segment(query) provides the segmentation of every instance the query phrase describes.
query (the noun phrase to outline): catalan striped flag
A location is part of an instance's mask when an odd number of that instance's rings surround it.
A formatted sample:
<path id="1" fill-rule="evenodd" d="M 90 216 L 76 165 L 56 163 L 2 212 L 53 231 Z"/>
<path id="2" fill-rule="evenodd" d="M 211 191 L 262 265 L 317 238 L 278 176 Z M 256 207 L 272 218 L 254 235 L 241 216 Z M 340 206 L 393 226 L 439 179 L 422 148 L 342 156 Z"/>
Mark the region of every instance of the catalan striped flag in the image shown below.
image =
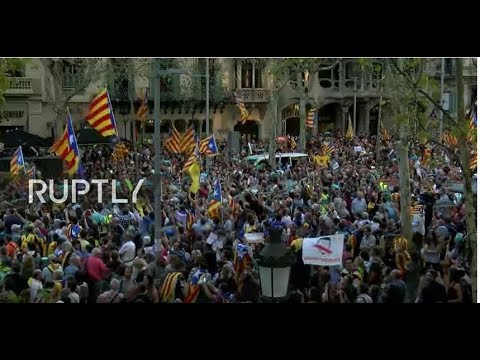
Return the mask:
<path id="1" fill-rule="evenodd" d="M 25 168 L 25 163 L 22 148 L 20 145 L 14 153 L 12 158 L 10 162 L 10 173 L 12 177 L 23 174 L 25 174 L 26 169 Z"/>
<path id="2" fill-rule="evenodd" d="M 444 143 L 451 147 L 456 147 L 458 144 L 458 138 L 452 134 L 448 132 L 445 132 L 443 136 Z"/>
<path id="3" fill-rule="evenodd" d="M 174 125 L 171 137 L 167 139 L 166 143 L 165 144 L 166 148 L 171 152 L 177 155 L 180 151 L 180 144 L 182 137 L 181 135 L 175 127 Z"/>
<path id="4" fill-rule="evenodd" d="M 214 135 L 212 135 L 200 141 L 199 146 L 199 151 L 201 155 L 208 156 L 218 154 L 218 149 Z"/>
<path id="5" fill-rule="evenodd" d="M 312 109 L 308 112 L 306 120 L 306 126 L 309 128 L 313 128 L 314 126 L 314 122 L 316 114 L 316 109 Z"/>
<path id="6" fill-rule="evenodd" d="M 34 166 L 30 166 L 27 171 L 26 173 L 27 177 L 27 179 L 36 179 L 36 167 Z"/>
<path id="7" fill-rule="evenodd" d="M 147 93 L 146 88 L 143 92 L 141 100 L 141 104 L 139 108 L 136 113 L 137 120 L 142 121 L 140 122 L 145 122 L 147 114 L 149 109 L 148 104 L 148 102 Z"/>
<path id="8" fill-rule="evenodd" d="M 68 113 L 67 124 L 63 134 L 53 145 L 50 149 L 50 152 L 56 155 L 66 162 L 66 172 L 70 175 L 74 175 L 77 171 L 79 166 L 80 160 L 79 151 L 71 117 L 69 110 Z"/>
<path id="9" fill-rule="evenodd" d="M 180 141 L 179 150 L 180 154 L 189 154 L 193 147 L 194 148 L 196 143 L 195 140 L 195 131 L 193 126 L 191 126 L 183 135 Z"/>
<path id="10" fill-rule="evenodd" d="M 416 205 L 412 205 L 410 209 L 410 214 L 413 215 L 422 215 L 424 210 L 424 206 L 420 204 L 414 204 Z"/>
<path id="11" fill-rule="evenodd" d="M 92 128 L 98 131 L 102 136 L 107 137 L 112 136 L 117 134 L 117 130 L 116 123 L 109 95 L 106 87 L 102 92 L 93 99 L 90 105 L 88 115 L 87 113 L 86 119 Z"/>
<path id="12" fill-rule="evenodd" d="M 334 152 L 334 148 L 332 146 L 328 145 L 323 145 L 320 154 L 322 156 L 329 156 Z"/>
<path id="13" fill-rule="evenodd" d="M 187 159 L 184 165 L 183 170 L 186 172 L 188 172 L 191 166 L 197 161 L 197 157 L 194 151 Z"/>
<path id="14" fill-rule="evenodd" d="M 235 204 L 234 197 L 229 194 L 228 195 L 228 204 L 229 208 L 233 211 L 235 208 Z"/>
<path id="15" fill-rule="evenodd" d="M 249 119 L 250 115 L 247 109 L 246 108 L 244 101 L 238 96 L 236 92 L 233 93 L 234 97 L 235 103 L 239 110 L 242 124 L 245 124 Z"/>
<path id="16" fill-rule="evenodd" d="M 112 160 L 119 162 L 124 160 L 128 155 L 129 152 L 124 142 L 118 142 L 115 146 L 113 151 L 112 154 Z"/>
<path id="17" fill-rule="evenodd" d="M 193 211 L 187 211 L 186 229 L 189 230 L 191 230 L 193 225 L 195 222 L 195 216 Z"/>
<path id="18" fill-rule="evenodd" d="M 208 207 L 208 211 L 209 215 L 213 218 L 219 218 L 219 210 L 218 210 L 221 205 L 222 201 L 222 196 L 220 179 L 218 177 L 217 179 L 214 188 L 213 198 L 212 198 Z"/>
<path id="19" fill-rule="evenodd" d="M 469 128 L 468 132 L 467 141 L 471 144 L 476 144 L 477 136 L 476 132 L 477 126 L 476 105 L 476 101 L 475 101 L 469 113 L 469 120 L 470 118 L 469 124 Z"/>
<path id="20" fill-rule="evenodd" d="M 350 114 L 348 117 L 348 127 L 345 135 L 347 140 L 352 140 L 354 136 L 352 121 Z"/>
<path id="21" fill-rule="evenodd" d="M 474 171 L 477 167 L 477 155 L 475 152 L 470 159 L 470 170 Z"/>

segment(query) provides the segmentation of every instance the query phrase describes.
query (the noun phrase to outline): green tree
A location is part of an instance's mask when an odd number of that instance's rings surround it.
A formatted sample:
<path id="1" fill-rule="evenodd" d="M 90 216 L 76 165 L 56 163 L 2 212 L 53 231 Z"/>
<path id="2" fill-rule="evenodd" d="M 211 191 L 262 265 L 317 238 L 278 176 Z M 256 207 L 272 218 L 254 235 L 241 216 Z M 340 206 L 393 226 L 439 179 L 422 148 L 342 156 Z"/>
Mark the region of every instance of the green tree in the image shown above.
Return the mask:
<path id="1" fill-rule="evenodd" d="M 5 91 L 10 87 L 10 82 L 9 78 L 11 73 L 23 67 L 25 63 L 25 60 L 16 58 L 0 58 L 0 108 L 5 104 L 5 97 L 4 99 Z"/>
<path id="2" fill-rule="evenodd" d="M 305 151 L 306 145 L 306 108 L 309 103 L 313 108 L 314 102 L 312 94 L 312 90 L 316 76 L 319 72 L 331 70 L 341 61 L 338 59 L 304 58 L 302 59 L 288 59 L 276 60 L 273 67 L 273 72 L 276 78 L 281 81 L 287 79 L 286 83 L 279 87 L 280 92 L 288 83 L 290 88 L 294 90 L 294 94 L 293 98 L 298 101 L 299 105 L 300 128 L 299 141 L 299 151 Z M 292 98 L 284 100 L 286 101 L 291 100 Z"/>
<path id="3" fill-rule="evenodd" d="M 101 75 L 105 74 L 106 61 L 102 59 L 88 58 L 73 58 L 69 59 L 53 58 L 44 58 L 40 59 L 43 65 L 45 73 L 45 90 L 47 102 L 52 108 L 55 114 L 54 125 L 55 137 L 59 129 L 59 125 L 65 122 L 68 102 L 75 96 L 79 94 L 87 88 L 91 83 L 100 79 Z"/>
<path id="4" fill-rule="evenodd" d="M 430 78 L 428 73 L 424 73 L 425 63 L 429 59 L 388 59 L 388 72 L 384 86 L 390 100 L 394 114 L 394 119 L 397 130 L 399 153 L 401 189 L 402 195 L 409 194 L 409 170 L 402 167 L 402 162 L 408 169 L 408 151 L 420 142 L 432 143 L 444 151 L 454 164 L 458 165 L 462 171 L 463 187 L 466 211 L 466 222 L 471 246 L 472 258 L 471 271 L 474 302 L 476 302 L 476 214 L 472 184 L 472 172 L 470 168 L 470 155 L 476 152 L 476 134 L 472 134 L 470 127 L 470 119 L 466 117 L 464 98 L 464 59 L 456 59 L 457 109 L 456 118 L 440 105 L 440 94 L 434 80 Z M 442 141 L 443 134 L 439 133 L 439 123 L 437 119 L 429 118 L 427 109 L 432 107 L 443 114 L 443 129 L 458 138 L 458 145 L 450 144 Z M 410 196 L 402 196 L 402 225 L 408 221 L 409 217 L 407 213 L 409 207 L 404 207 Z M 411 234 L 408 226 L 402 229 L 404 234 L 410 238 Z"/>

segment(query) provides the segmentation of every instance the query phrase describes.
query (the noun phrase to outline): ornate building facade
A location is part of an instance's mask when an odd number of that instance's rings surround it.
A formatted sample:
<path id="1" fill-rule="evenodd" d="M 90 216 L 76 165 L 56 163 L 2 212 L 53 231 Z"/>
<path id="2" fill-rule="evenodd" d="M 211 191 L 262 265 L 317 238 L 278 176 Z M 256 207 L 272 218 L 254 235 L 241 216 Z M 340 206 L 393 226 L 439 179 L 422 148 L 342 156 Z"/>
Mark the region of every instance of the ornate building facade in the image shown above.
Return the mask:
<path id="1" fill-rule="evenodd" d="M 238 131 L 245 136 L 255 138 L 268 138 L 273 128 L 273 122 L 268 107 L 273 90 L 279 92 L 277 134 L 298 135 L 300 130 L 299 105 L 302 95 L 297 87 L 299 81 L 288 81 L 278 89 L 271 70 L 276 59 L 236 58 L 216 58 L 208 60 L 209 78 L 209 130 L 219 138 L 225 138 L 229 131 Z M 381 71 L 376 75 L 367 75 L 359 66 L 355 59 L 331 60 L 331 69 L 303 76 L 314 77 L 307 94 L 307 110 L 315 109 L 318 116 L 318 131 L 345 131 L 350 114 L 356 133 L 376 134 L 378 122 L 378 108 L 381 91 L 379 84 Z M 149 108 L 144 129 L 146 139 L 153 136 L 153 96 L 149 70 L 151 66 L 149 59 L 102 59 L 106 62 L 105 71 L 69 100 L 69 105 L 73 120 L 79 128 L 84 126 L 84 119 L 91 99 L 105 86 L 109 88 L 120 137 L 132 139 L 138 131 L 135 124 L 135 111 L 140 106 L 142 94 L 147 94 Z M 44 137 L 51 137 L 61 132 L 64 124 L 56 124 L 54 111 L 46 89 L 52 86 L 40 59 L 26 61 L 25 67 L 11 74 L 10 87 L 6 93 L 6 106 L 0 110 L 0 132 L 16 128 Z M 161 122 L 163 131 L 169 132 L 173 125 L 182 131 L 192 124 L 200 136 L 207 133 L 206 114 L 206 59 L 196 58 L 192 59 L 165 59 L 165 67 L 177 67 L 186 71 L 182 74 L 164 76 L 161 80 Z M 444 104 L 454 115 L 456 107 L 455 69 L 453 59 L 445 59 L 444 76 Z M 465 59 L 465 103 L 468 108 L 476 95 L 476 66 L 473 59 Z M 62 85 L 65 90 L 76 88 L 82 71 L 70 62 L 64 64 Z M 425 69 L 433 78 L 440 79 L 441 59 L 429 59 L 425 63 Z M 250 119 L 246 124 L 242 124 L 239 111 L 234 100 L 235 95 L 242 99 L 251 115 Z M 148 71 L 118 77 L 119 72 L 125 72 L 125 63 L 131 61 L 138 68 L 142 67 Z M 381 111 L 383 122 L 388 128 L 390 117 L 387 107 Z"/>

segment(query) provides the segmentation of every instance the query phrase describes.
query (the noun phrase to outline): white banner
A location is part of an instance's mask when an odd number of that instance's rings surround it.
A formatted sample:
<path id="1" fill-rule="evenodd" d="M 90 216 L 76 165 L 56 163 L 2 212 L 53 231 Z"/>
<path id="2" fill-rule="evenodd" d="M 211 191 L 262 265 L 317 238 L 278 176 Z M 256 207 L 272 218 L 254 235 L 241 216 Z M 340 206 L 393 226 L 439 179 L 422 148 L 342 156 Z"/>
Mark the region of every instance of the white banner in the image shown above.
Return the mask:
<path id="1" fill-rule="evenodd" d="M 248 243 L 264 243 L 264 234 L 262 233 L 248 233 L 244 235 L 245 239 L 247 242 Z"/>
<path id="2" fill-rule="evenodd" d="M 302 256 L 304 264 L 324 266 L 331 266 L 342 265 L 342 261 L 344 242 L 344 237 L 343 233 L 338 235 L 324 236 L 316 238 L 305 238 L 303 241 L 303 252 Z"/>

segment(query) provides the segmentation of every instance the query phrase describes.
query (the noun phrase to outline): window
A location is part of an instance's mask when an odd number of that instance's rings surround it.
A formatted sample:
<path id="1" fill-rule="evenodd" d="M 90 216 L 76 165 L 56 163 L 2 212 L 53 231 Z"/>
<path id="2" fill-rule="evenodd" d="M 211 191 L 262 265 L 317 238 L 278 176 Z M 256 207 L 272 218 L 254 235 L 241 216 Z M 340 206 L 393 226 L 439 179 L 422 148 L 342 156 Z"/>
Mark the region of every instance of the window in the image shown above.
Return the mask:
<path id="1" fill-rule="evenodd" d="M 62 67 L 63 65 L 63 87 L 67 89 L 73 89 L 77 87 L 81 84 L 82 80 L 82 76 L 84 68 L 84 64 L 82 59 L 71 59 L 67 60 L 63 60 Z"/>
<path id="2" fill-rule="evenodd" d="M 453 59 L 451 58 L 445 58 L 444 61 L 444 67 L 445 75 L 449 76 L 454 75 L 454 66 Z"/>
<path id="3" fill-rule="evenodd" d="M 5 74 L 8 77 L 16 77 L 14 78 L 21 77 L 25 77 L 25 70 L 21 68 L 17 68 L 19 69 L 11 70 L 7 70 Z"/>
<path id="4" fill-rule="evenodd" d="M 263 88 L 263 84 L 262 73 L 263 68 L 260 64 L 256 64 L 255 71 L 255 88 Z"/>
<path id="5" fill-rule="evenodd" d="M 111 95 L 116 99 L 120 99 L 124 100 L 129 99 L 129 73 L 128 71 L 129 67 L 128 63 L 129 59 L 111 59 L 112 68 L 113 72 L 113 82 L 114 88 Z"/>
<path id="6" fill-rule="evenodd" d="M 253 77 L 252 70 L 253 68 L 252 63 L 248 62 L 242 64 L 242 75 L 241 79 L 242 79 L 241 87 L 244 88 L 252 88 L 252 75 Z"/>

